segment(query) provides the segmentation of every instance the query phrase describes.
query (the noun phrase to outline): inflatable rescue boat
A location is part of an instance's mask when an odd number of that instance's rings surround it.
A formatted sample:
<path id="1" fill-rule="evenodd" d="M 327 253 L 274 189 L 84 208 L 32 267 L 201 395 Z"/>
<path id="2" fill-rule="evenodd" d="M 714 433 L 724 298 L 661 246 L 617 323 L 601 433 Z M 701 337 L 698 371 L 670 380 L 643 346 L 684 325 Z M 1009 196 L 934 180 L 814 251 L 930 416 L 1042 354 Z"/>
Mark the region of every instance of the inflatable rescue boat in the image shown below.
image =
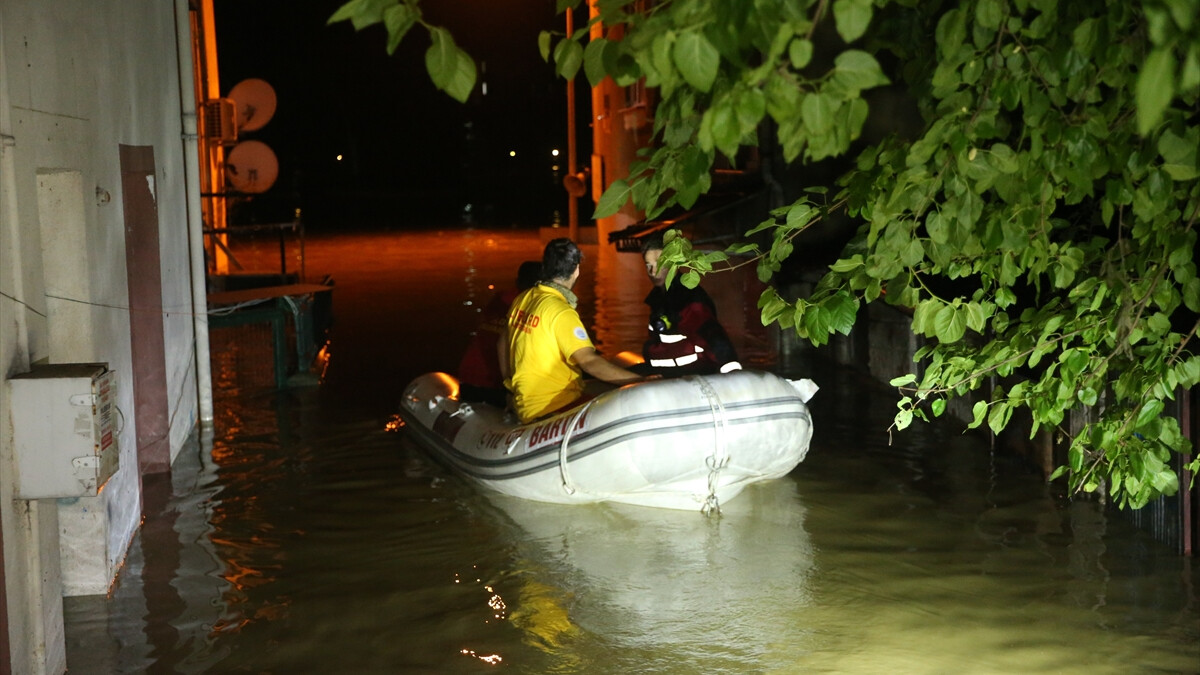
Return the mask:
<path id="1" fill-rule="evenodd" d="M 743 370 L 725 374 L 655 380 L 613 388 L 567 411 L 527 424 L 519 424 L 512 414 L 488 404 L 460 401 L 457 379 L 443 373 L 424 374 L 408 384 L 398 410 L 406 428 L 439 459 L 457 471 L 495 491 L 520 498 L 553 503 L 585 503 L 609 501 L 663 508 L 713 510 L 739 494 L 747 485 L 784 476 L 805 458 L 813 430 L 807 402 L 818 388 L 811 380 L 789 380 L 767 372 Z"/>

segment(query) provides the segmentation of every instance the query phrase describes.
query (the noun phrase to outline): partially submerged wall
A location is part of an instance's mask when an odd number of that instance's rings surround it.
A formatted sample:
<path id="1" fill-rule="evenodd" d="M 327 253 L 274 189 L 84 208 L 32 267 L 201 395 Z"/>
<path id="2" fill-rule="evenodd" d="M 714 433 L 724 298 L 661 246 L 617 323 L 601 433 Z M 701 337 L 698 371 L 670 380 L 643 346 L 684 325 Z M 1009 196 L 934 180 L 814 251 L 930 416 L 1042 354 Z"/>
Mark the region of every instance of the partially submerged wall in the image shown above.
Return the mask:
<path id="1" fill-rule="evenodd" d="M 7 381 L 0 397 L 0 514 L 11 665 L 14 672 L 63 672 L 65 664 L 62 636 L 61 594 L 104 592 L 122 562 L 141 515 L 133 346 L 127 256 L 126 210 L 122 198 L 121 145 L 150 149 L 156 169 L 147 179 L 157 217 L 161 307 L 134 309 L 161 313 L 163 364 L 154 363 L 165 381 L 167 421 L 163 440 L 173 460 L 195 426 L 197 405 L 179 75 L 174 3 L 146 0 L 100 3 L 83 0 L 6 0 L 0 7 L 0 339 L 0 366 L 5 380 L 40 363 L 103 362 L 116 373 L 120 467 L 98 496 L 30 501 L 14 499 L 13 424 Z"/>

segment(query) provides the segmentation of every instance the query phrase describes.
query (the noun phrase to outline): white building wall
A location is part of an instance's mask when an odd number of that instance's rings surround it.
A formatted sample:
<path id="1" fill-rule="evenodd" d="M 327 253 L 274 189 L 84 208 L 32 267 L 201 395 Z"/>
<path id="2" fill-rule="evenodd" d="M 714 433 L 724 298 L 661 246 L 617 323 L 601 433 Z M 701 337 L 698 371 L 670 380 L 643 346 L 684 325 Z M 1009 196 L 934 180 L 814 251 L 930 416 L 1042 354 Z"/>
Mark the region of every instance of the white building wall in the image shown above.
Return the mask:
<path id="1" fill-rule="evenodd" d="M 66 668 L 60 596 L 66 592 L 104 592 L 124 558 L 141 513 L 138 474 L 119 145 L 153 146 L 156 169 L 153 190 L 158 211 L 171 460 L 178 454 L 197 422 L 196 363 L 194 346 L 175 4 L 161 0 L 3 0 L 0 4 L 0 375 L 5 380 L 39 362 L 106 362 L 118 379 L 117 404 L 124 417 L 119 437 L 120 467 L 99 496 L 32 502 L 14 499 L 13 424 L 7 382 L 0 386 L 0 514 L 12 673 L 61 673 Z"/>

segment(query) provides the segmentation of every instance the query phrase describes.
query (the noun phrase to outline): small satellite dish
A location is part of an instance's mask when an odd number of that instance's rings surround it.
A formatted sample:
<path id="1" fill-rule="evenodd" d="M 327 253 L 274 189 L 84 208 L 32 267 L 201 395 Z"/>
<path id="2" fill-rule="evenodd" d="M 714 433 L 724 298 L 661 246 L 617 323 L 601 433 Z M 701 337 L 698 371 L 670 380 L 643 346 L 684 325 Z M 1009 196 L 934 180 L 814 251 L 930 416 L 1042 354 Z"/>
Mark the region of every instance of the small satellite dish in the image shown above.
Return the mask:
<path id="1" fill-rule="evenodd" d="M 239 142 L 226 156 L 226 174 L 229 181 L 237 191 L 247 193 L 262 193 L 269 189 L 277 179 L 279 167 L 276 155 L 267 144 L 254 140 Z"/>
<path id="2" fill-rule="evenodd" d="M 273 117 L 277 103 L 276 93 L 269 83 L 259 78 L 250 78 L 240 82 L 232 88 L 228 97 L 235 102 L 237 111 L 237 123 L 239 131 L 254 131 L 261 128 Z"/>

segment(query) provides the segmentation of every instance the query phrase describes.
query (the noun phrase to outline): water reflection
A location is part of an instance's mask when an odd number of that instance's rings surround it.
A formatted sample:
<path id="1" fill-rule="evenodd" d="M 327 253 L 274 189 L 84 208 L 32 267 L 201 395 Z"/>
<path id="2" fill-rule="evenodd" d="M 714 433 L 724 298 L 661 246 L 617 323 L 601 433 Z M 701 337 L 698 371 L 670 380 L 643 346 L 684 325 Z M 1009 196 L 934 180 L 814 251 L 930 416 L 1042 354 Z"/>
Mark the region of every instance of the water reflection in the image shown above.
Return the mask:
<path id="1" fill-rule="evenodd" d="M 499 496 L 490 499 L 513 541 L 517 541 L 527 576 L 510 620 L 526 633 L 525 641 L 547 652 L 554 660 L 555 672 L 752 672 L 771 664 L 782 668 L 810 649 L 811 629 L 797 619 L 810 603 L 808 579 L 814 560 L 804 525 L 804 508 L 793 481 L 778 481 L 752 487 L 724 507 L 720 518 L 705 518 L 693 513 L 610 504 L 567 508 Z"/>
<path id="2" fill-rule="evenodd" d="M 385 429 L 402 385 L 421 371 L 453 368 L 476 316 L 464 300 L 484 298 L 487 283 L 508 283 L 518 264 L 542 249 L 536 233 L 477 230 L 351 235 L 310 243 L 309 270 L 336 278 L 334 344 L 328 379 L 320 388 L 274 393 L 233 380 L 220 394 L 215 434 L 184 450 L 167 484 L 147 481 L 147 514 L 110 597 L 70 598 L 65 601 L 69 671 L 77 673 L 539 673 L 1053 673 L 1200 672 L 1200 613 L 1197 609 L 1196 569 L 1089 502 L 1067 502 L 1046 488 L 1035 471 L 944 420 L 886 437 L 892 393 L 856 371 L 825 368 L 819 355 L 770 367 L 817 380 L 823 388 L 811 404 L 816 429 L 809 457 L 787 478 L 750 489 L 724 505 L 722 518 L 618 505 L 567 507 L 490 497 L 437 465 L 404 432 Z M 637 348 L 642 328 L 640 314 L 608 305 L 645 295 L 644 274 L 588 249 L 594 288 L 579 293 L 608 345 Z M 736 338 L 770 356 L 770 338 L 743 333 Z M 254 357 L 250 345 L 231 341 L 220 358 Z"/>

